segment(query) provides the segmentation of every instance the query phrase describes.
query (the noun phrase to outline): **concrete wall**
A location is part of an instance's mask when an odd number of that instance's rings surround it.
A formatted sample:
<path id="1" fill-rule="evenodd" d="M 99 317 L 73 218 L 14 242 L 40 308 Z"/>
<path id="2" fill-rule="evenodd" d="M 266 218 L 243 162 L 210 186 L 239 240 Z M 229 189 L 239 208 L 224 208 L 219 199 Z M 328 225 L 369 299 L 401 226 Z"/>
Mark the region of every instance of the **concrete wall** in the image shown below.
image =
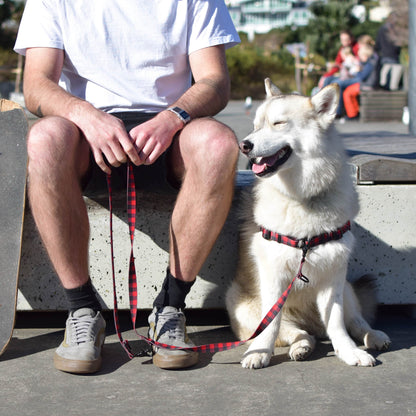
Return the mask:
<path id="1" fill-rule="evenodd" d="M 358 189 L 360 204 L 360 210 L 352 229 L 357 240 L 355 251 L 350 261 L 349 275 L 354 278 L 366 273 L 374 273 L 377 278 L 378 300 L 384 304 L 416 304 L 416 241 L 415 237 L 416 219 L 414 212 L 416 205 L 416 185 L 358 185 Z"/>
<path id="2" fill-rule="evenodd" d="M 349 278 L 354 279 L 366 273 L 375 273 L 379 300 L 383 304 L 416 304 L 416 242 L 414 236 L 416 221 L 414 210 L 416 203 L 416 185 L 360 185 L 358 188 L 361 210 L 352 227 L 357 240 L 356 249 L 350 261 Z M 150 308 L 163 279 L 168 260 L 168 227 L 174 196 L 138 193 L 138 211 L 134 247 L 139 295 L 138 308 Z M 225 291 L 234 274 L 237 260 L 238 228 L 237 212 L 239 196 L 245 183 L 250 182 L 251 175 L 249 171 L 240 172 L 240 181 L 237 187 L 232 209 L 222 232 L 187 299 L 187 308 L 223 308 Z M 66 310 L 66 302 L 56 276 L 50 265 L 39 238 L 29 208 L 25 218 L 19 288 L 18 310 Z M 109 218 L 106 195 L 86 197 L 91 226 L 90 274 L 105 308 L 112 309 L 113 305 L 109 233 Z M 114 228 L 116 273 L 119 309 L 128 309 L 128 265 L 130 249 L 124 194 L 116 194 Z"/>

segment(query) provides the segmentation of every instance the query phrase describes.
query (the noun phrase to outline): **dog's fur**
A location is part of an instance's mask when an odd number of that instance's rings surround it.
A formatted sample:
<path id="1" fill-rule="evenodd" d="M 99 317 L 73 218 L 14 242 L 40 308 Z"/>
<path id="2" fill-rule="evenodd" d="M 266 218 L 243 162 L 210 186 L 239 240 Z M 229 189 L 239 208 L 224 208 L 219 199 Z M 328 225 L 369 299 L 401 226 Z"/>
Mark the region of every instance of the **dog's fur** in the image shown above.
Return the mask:
<path id="1" fill-rule="evenodd" d="M 265 80 L 267 98 L 257 111 L 254 123 L 254 131 L 240 143 L 240 149 L 253 162 L 253 170 L 258 177 L 244 209 L 240 246 L 240 258 L 236 276 L 227 293 L 226 302 L 233 332 L 241 339 L 246 339 L 254 332 L 261 320 L 284 291 L 298 271 L 302 254 L 302 250 L 262 238 L 260 227 L 297 239 L 308 238 L 335 230 L 354 218 L 358 211 L 358 200 L 342 144 L 333 125 L 339 98 L 339 87 L 333 83 L 311 98 L 298 95 L 283 95 L 269 79 Z M 289 356 L 295 360 L 303 360 L 314 350 L 316 336 L 329 336 L 337 356 L 348 365 L 372 366 L 376 363 L 372 355 L 357 347 L 348 333 L 369 348 L 381 349 L 389 347 L 390 341 L 386 334 L 372 329 L 364 317 L 360 303 L 352 285 L 346 281 L 347 265 L 354 241 L 352 233 L 348 230 L 341 239 L 316 246 L 307 253 L 303 274 L 309 278 L 309 284 L 297 279 L 282 311 L 262 334 L 253 340 L 243 358 L 242 365 L 246 368 L 260 368 L 268 365 L 275 346 L 290 345 Z"/>

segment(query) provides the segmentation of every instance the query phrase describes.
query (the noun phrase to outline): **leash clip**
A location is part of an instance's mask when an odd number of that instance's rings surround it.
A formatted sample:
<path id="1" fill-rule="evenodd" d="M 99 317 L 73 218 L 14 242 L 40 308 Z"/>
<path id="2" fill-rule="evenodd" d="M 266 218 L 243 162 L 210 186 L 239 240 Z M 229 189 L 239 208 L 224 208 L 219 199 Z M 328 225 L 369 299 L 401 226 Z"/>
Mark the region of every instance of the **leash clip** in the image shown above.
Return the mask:
<path id="1" fill-rule="evenodd" d="M 145 347 L 141 350 L 136 353 L 135 352 L 135 357 L 151 357 L 154 355 L 153 348 L 150 346 L 146 346 L 148 347 Z"/>
<path id="2" fill-rule="evenodd" d="M 297 274 L 296 277 L 306 283 L 309 283 L 309 279 L 304 275 L 302 273 L 303 264 L 305 263 L 306 256 L 309 249 L 310 249 L 309 245 L 309 241 L 306 239 L 302 239 L 298 241 L 298 248 L 302 249 L 302 256 L 299 269 Z"/>
<path id="3" fill-rule="evenodd" d="M 309 279 L 304 275 L 300 272 L 299 273 L 298 271 L 297 278 L 305 283 L 309 283 Z"/>

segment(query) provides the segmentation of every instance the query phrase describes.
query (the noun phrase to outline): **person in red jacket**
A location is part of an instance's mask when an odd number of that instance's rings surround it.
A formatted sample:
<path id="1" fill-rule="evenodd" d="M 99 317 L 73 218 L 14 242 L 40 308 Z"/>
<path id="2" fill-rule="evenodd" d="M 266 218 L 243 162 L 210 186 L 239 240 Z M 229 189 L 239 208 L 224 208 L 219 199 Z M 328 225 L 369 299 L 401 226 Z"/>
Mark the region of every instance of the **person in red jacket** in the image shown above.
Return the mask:
<path id="1" fill-rule="evenodd" d="M 341 65 L 343 61 L 343 56 L 342 51 L 344 47 L 349 46 L 351 47 L 354 55 L 357 56 L 358 48 L 358 44 L 351 33 L 347 30 L 340 31 L 340 38 L 341 46 L 339 49 L 334 63 L 329 70 L 329 71 L 322 76 L 318 84 L 319 90 L 325 86 L 330 84 L 335 74 L 339 72 Z"/>

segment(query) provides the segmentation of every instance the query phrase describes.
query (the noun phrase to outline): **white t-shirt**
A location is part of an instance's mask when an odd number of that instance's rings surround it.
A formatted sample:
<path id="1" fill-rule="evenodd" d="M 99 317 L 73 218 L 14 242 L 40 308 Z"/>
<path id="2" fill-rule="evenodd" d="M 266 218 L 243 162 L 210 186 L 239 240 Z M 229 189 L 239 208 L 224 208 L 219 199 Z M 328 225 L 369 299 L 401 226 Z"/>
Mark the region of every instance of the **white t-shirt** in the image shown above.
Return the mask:
<path id="1" fill-rule="evenodd" d="M 38 47 L 56 48 L 66 50 L 60 85 L 74 95 L 88 101 L 98 108 L 108 111 L 127 111 L 132 110 L 149 112 L 160 111 L 176 101 L 191 86 L 191 76 L 188 55 L 199 49 L 221 44 L 229 48 L 240 41 L 223 0 L 35 0 L 28 0 L 24 12 L 14 50 L 24 55 L 27 48 Z"/>

